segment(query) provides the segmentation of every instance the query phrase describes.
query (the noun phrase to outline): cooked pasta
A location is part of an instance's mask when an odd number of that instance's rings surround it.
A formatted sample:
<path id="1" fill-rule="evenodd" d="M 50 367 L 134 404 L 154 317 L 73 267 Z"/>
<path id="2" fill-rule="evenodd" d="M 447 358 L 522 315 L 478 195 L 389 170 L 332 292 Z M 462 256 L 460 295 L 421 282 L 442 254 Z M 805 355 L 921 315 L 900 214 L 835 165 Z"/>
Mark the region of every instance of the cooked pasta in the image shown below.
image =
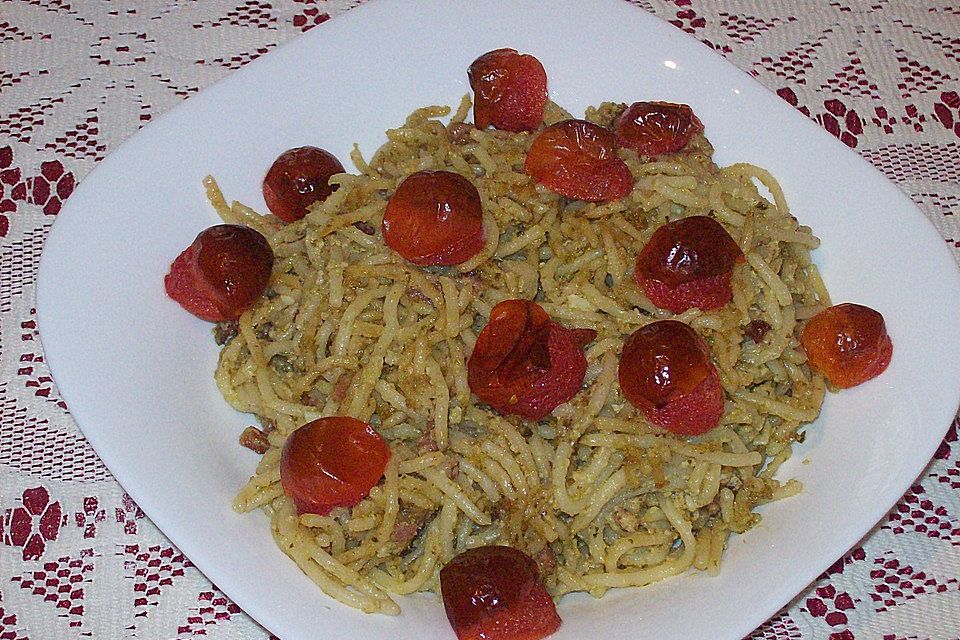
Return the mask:
<path id="1" fill-rule="evenodd" d="M 253 477 L 235 498 L 237 511 L 264 510 L 278 546 L 331 597 L 364 611 L 395 614 L 400 610 L 391 595 L 438 590 L 438 570 L 457 553 L 480 545 L 507 544 L 537 560 L 549 592 L 556 598 L 575 590 L 601 596 L 609 588 L 643 585 L 694 569 L 717 573 L 728 537 L 757 525 L 756 506 L 800 491 L 799 482 L 777 480 L 775 473 L 819 411 L 825 391 L 824 378 L 810 370 L 798 341 L 798 322 L 831 304 L 810 253 L 819 240 L 790 214 L 782 191 L 768 171 L 746 164 L 716 167 L 709 142 L 700 134 L 681 152 L 650 161 L 629 150 L 619 150 L 635 179 L 629 197 L 598 204 L 567 200 L 535 183 L 522 169 L 531 134 L 475 129 L 464 123 L 470 105 L 467 97 L 448 123 L 449 107 L 426 107 L 414 112 L 367 162 L 355 148 L 352 156 L 360 174 L 334 176 L 338 189 L 303 219 L 283 227 L 237 203 L 228 206 L 211 178 L 205 182 L 213 204 L 227 221 L 250 225 L 266 234 L 276 257 L 269 290 L 257 305 L 243 314 L 221 353 L 215 378 L 226 400 L 238 410 L 258 415 L 269 445 Z M 499 414 L 470 396 L 465 363 L 494 305 L 509 298 L 535 299 L 558 323 L 598 332 L 586 353 L 588 368 L 581 392 L 537 423 Z M 670 317 L 688 323 L 707 341 L 726 396 L 721 425 L 698 438 L 682 438 L 652 425 L 623 396 L 617 383 L 617 361 L 625 337 L 643 325 Z M 358 504 L 323 515 L 299 514 L 280 486 L 279 453 L 288 435 L 309 420 L 341 414 L 369 422 L 390 445 L 392 456 L 380 483 Z M 486 244 L 480 254 L 460 266 L 419 268 L 405 261 L 383 244 L 378 233 L 388 197 L 407 175 L 425 169 L 458 172 L 475 184 L 482 198 Z M 632 277 L 635 255 L 660 225 L 691 215 L 710 215 L 723 225 L 747 257 L 733 269 L 733 302 L 713 311 L 690 310 L 676 315 L 652 305 Z M 587 110 L 586 119 L 608 126 L 624 106 L 607 103 Z M 758 321 L 770 327 L 762 341 L 745 337 L 745 327 Z M 568 116 L 552 105 L 554 120 Z"/>

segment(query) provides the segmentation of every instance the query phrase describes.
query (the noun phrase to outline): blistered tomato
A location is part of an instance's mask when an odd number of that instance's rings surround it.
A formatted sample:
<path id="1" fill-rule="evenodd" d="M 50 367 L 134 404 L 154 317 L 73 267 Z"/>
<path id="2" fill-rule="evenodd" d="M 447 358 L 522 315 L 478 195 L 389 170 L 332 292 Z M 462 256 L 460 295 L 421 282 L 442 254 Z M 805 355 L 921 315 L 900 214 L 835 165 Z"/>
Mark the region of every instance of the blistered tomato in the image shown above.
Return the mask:
<path id="1" fill-rule="evenodd" d="M 453 265 L 463 263 L 481 251 L 484 245 L 481 198 L 476 188 L 470 181 L 456 173 L 444 171 L 420 171 L 405 178 L 388 202 L 382 224 L 383 237 L 388 246 L 410 262 L 419 265 Z"/>
<path id="2" fill-rule="evenodd" d="M 702 124 L 688 105 L 663 102 L 635 102 L 622 113 L 616 124 L 616 131 L 620 145 L 636 150 L 640 155 L 653 156 L 682 150 L 697 133 L 701 133 L 704 129 Z"/>
<path id="3" fill-rule="evenodd" d="M 846 388 L 856 386 L 881 374 L 888 366 L 892 357 L 893 347 L 892 342 L 886 330 L 885 321 L 880 313 L 868 307 L 852 303 L 844 303 L 827 308 L 810 319 L 801 334 L 801 343 L 812 367 L 822 372 L 835 387 Z"/>
<path id="4" fill-rule="evenodd" d="M 467 363 L 468 384 L 474 394 L 501 414 L 515 414 L 533 420 L 542 419 L 562 403 L 571 399 L 580 389 L 587 367 L 582 346 L 596 338 L 596 331 L 589 329 L 569 329 L 553 321 L 540 305 L 526 300 L 507 300 L 494 306 L 488 323 L 479 334 L 473 351 Z"/>
<path id="5" fill-rule="evenodd" d="M 711 360 L 708 345 L 696 332 L 686 324 L 671 319 L 652 323 L 640 328 L 627 339 L 622 351 L 618 373 L 620 386 L 627 400 L 641 411 L 651 423 L 681 435 L 699 435 L 717 426 L 723 413 L 724 394 L 717 372 Z"/>
<path id="6" fill-rule="evenodd" d="M 516 132 L 534 130 L 542 124 L 547 97 L 547 79 L 545 71 L 539 60 L 532 55 L 520 54 L 514 49 L 503 48 L 484 53 L 469 66 L 468 78 L 474 93 L 474 120 L 477 127 L 482 129 L 492 125 L 498 129 Z"/>
<path id="7" fill-rule="evenodd" d="M 344 168 L 337 158 L 325 150 L 311 146 L 304 146 L 285 151 L 274 162 L 265 176 L 262 187 L 263 196 L 268 207 L 273 215 L 286 222 L 292 222 L 303 218 L 308 212 L 308 207 L 316 202 L 325 200 L 336 188 L 328 183 L 331 176 L 344 172 Z"/>
<path id="8" fill-rule="evenodd" d="M 380 480 L 390 457 L 390 449 L 386 442 L 366 423 L 351 417 L 334 416 L 319 419 L 300 427 L 289 436 L 282 450 L 280 462 L 280 477 L 283 490 L 294 502 L 299 513 L 328 514 L 334 507 L 349 507 L 359 503 Z"/>
<path id="9" fill-rule="evenodd" d="M 508 546 L 486 546 L 468 550 L 455 557 L 443 567 L 440 573 L 441 592 L 447 617 L 459 640 L 538 640 L 552 634 L 559 628 L 561 621 L 553 601 L 540 581 L 536 563 L 524 553 Z"/>
<path id="10" fill-rule="evenodd" d="M 624 197 L 631 192 L 633 184 L 632 174 L 626 164 L 617 154 L 615 134 L 605 128 L 584 120 L 572 119 L 554 124 L 541 131 L 533 141 L 525 161 L 524 169 L 527 174 L 551 190 L 568 198 L 589 201 L 608 201 Z"/>
<path id="11" fill-rule="evenodd" d="M 199 234 L 191 245 L 174 260 L 164 281 L 167 294 L 189 312 L 205 320 L 216 322 L 235 319 L 255 304 L 268 285 L 273 264 L 273 253 L 265 237 L 254 229 L 239 225 L 223 224 L 208 228 Z"/>
<path id="12" fill-rule="evenodd" d="M 720 224 L 708 216 L 691 216 L 664 225 L 658 228 L 639 254 L 636 264 L 635 279 L 656 306 L 679 314 L 693 307 L 708 310 L 722 307 L 732 299 L 731 277 L 734 265 L 744 260 L 743 254 L 736 242 Z"/>

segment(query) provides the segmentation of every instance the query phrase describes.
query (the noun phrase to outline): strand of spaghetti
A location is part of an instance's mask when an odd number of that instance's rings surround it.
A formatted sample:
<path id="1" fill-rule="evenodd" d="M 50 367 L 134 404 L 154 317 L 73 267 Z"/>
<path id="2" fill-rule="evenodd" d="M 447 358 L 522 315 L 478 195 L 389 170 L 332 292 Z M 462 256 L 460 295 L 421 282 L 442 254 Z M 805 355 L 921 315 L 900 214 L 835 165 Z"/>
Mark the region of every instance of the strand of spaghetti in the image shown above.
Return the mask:
<path id="1" fill-rule="evenodd" d="M 693 445 L 667 437 L 645 434 L 597 433 L 588 433 L 579 440 L 579 444 L 587 446 L 627 447 L 650 448 L 657 446 L 667 446 L 684 456 L 731 467 L 740 467 L 753 466 L 761 463 L 763 458 L 759 452 L 753 451 L 745 454 L 731 453 L 719 451 L 704 451 Z"/>
<path id="2" fill-rule="evenodd" d="M 368 613 L 378 612 L 399 615 L 399 607 L 384 593 L 365 578 L 335 560 L 315 543 L 301 530 L 291 501 L 287 500 L 273 515 L 273 535 L 281 549 L 297 563 L 299 567 L 329 595 L 343 603 Z"/>
<path id="3" fill-rule="evenodd" d="M 378 287 L 378 288 L 361 291 L 357 296 L 346 308 L 340 321 L 331 349 L 331 355 L 346 356 L 348 347 L 352 332 L 353 324 L 357 318 L 375 299 L 384 297 L 387 291 L 387 287 Z"/>
<path id="4" fill-rule="evenodd" d="M 489 525 L 491 521 L 490 517 L 477 507 L 461 488 L 452 482 L 446 475 L 434 468 L 427 468 L 416 472 L 431 483 L 454 502 L 460 510 L 476 523 L 482 526 Z"/>
<path id="5" fill-rule="evenodd" d="M 626 485 L 626 473 L 623 468 L 620 468 L 611 475 L 590 495 L 587 507 L 576 515 L 570 526 L 571 533 L 576 533 L 587 527 L 596 517 L 607 503 L 615 497 Z"/>
<path id="6" fill-rule="evenodd" d="M 747 261 L 776 296 L 777 300 L 781 306 L 786 306 L 792 303 L 792 295 L 788 288 L 780 278 L 758 254 L 752 252 L 746 255 Z"/>
<path id="7" fill-rule="evenodd" d="M 330 539 L 331 552 L 334 554 L 342 553 L 346 545 L 346 540 L 343 533 L 343 528 L 337 520 L 328 516 L 322 516 L 315 514 L 302 514 L 299 518 L 300 524 L 306 527 L 313 528 L 321 528 Z"/>
<path id="8" fill-rule="evenodd" d="M 499 490 L 507 500 L 513 501 L 517 498 L 515 490 L 511 482 L 510 477 L 506 470 L 495 460 L 491 458 L 484 458 L 481 463 L 484 471 L 497 485 Z"/>
<path id="9" fill-rule="evenodd" d="M 660 507 L 670 523 L 679 534 L 683 548 L 682 553 L 658 565 L 638 570 L 591 574 L 583 576 L 583 581 L 591 587 L 601 586 L 610 587 L 643 586 L 683 572 L 690 567 L 696 552 L 696 541 L 693 535 L 690 523 L 684 519 L 677 509 L 668 498 L 662 497 L 659 502 Z"/>
<path id="10" fill-rule="evenodd" d="M 440 366 L 431 355 L 427 360 L 426 371 L 432 387 L 434 424 L 433 431 L 433 438 L 440 450 L 444 450 L 448 443 L 448 423 L 450 403 L 450 390 L 447 385 Z"/>
<path id="11" fill-rule="evenodd" d="M 415 473 L 418 471 L 425 468 L 439 465 L 445 458 L 444 454 L 439 452 L 430 452 L 409 460 L 405 460 L 399 464 L 399 474 L 406 474 Z"/>
<path id="12" fill-rule="evenodd" d="M 448 560 L 453 557 L 454 553 L 453 542 L 454 544 L 454 528 L 456 524 L 459 511 L 457 506 L 449 497 L 445 497 L 442 503 L 440 513 L 437 518 L 438 524 L 438 537 L 439 541 L 438 550 L 441 560 Z"/>
<path id="13" fill-rule="evenodd" d="M 504 469 L 510 478 L 510 482 L 515 490 L 522 495 L 527 495 L 529 488 L 524 474 L 522 470 L 514 457 L 501 447 L 488 440 L 481 445 L 481 450 Z"/>
<path id="14" fill-rule="evenodd" d="M 388 542 L 395 526 L 397 516 L 399 512 L 399 471 L 400 464 L 396 455 L 391 455 L 384 471 L 384 479 L 380 493 L 384 498 L 385 505 L 381 521 L 374 537 L 381 547 Z"/>
<path id="15" fill-rule="evenodd" d="M 743 227 L 746 220 L 745 216 L 730 209 L 722 199 L 723 186 L 720 182 L 716 182 L 711 187 L 709 193 L 709 203 L 711 211 L 718 220 L 735 227 Z"/>
<path id="16" fill-rule="evenodd" d="M 474 270 L 492 258 L 498 249 L 500 233 L 499 227 L 496 220 L 486 207 L 484 207 L 482 218 L 484 239 L 485 243 L 483 248 L 475 256 L 460 264 L 457 268 L 460 273 L 468 273 Z"/>
<path id="17" fill-rule="evenodd" d="M 486 474 L 475 466 L 470 461 L 465 458 L 461 458 L 459 462 L 459 468 L 460 472 L 478 485 L 491 503 L 499 502 L 501 495 L 494 481 L 489 478 Z"/>
<path id="18" fill-rule="evenodd" d="M 580 494 L 586 491 L 587 488 L 594 485 L 598 480 L 600 475 L 609 464 L 613 449 L 609 447 L 600 447 L 592 450 L 589 462 L 572 473 L 573 483 L 570 490 L 575 494 Z"/>
<path id="19" fill-rule="evenodd" d="M 399 580 L 380 569 L 374 569 L 370 571 L 371 579 L 386 589 L 399 595 L 405 595 L 422 590 L 425 583 L 429 580 L 436 570 L 439 559 L 439 553 L 437 549 L 438 525 L 435 520 L 430 526 L 424 552 L 420 558 L 413 576 L 405 580 Z"/>
<path id="20" fill-rule="evenodd" d="M 558 508 L 570 515 L 575 515 L 585 508 L 588 502 L 588 498 L 582 497 L 576 500 L 569 494 L 566 483 L 567 474 L 570 464 L 573 451 L 572 443 L 569 439 L 565 439 L 560 442 L 555 451 L 552 463 L 552 472 L 551 477 L 553 488 L 554 500 Z"/>
<path id="21" fill-rule="evenodd" d="M 758 166 L 746 163 L 738 163 L 722 169 L 722 172 L 726 174 L 732 173 L 743 178 L 755 178 L 768 189 L 774 200 L 774 203 L 779 213 L 784 216 L 789 215 L 789 207 L 779 183 L 775 177 L 766 170 Z"/>
<path id="22" fill-rule="evenodd" d="M 443 295 L 445 314 L 444 331 L 444 335 L 449 338 L 455 337 L 459 332 L 460 317 L 459 308 L 459 294 L 456 285 L 452 279 L 448 277 L 440 277 L 441 290 Z"/>
<path id="23" fill-rule="evenodd" d="M 396 336 L 399 325 L 397 313 L 400 298 L 406 289 L 405 282 L 396 282 L 387 292 L 383 305 L 383 313 L 385 324 L 384 330 L 374 347 L 366 363 L 352 384 L 355 388 L 346 414 L 364 420 L 368 420 L 371 412 L 368 408 L 370 395 L 381 376 L 386 354 Z"/>
<path id="24" fill-rule="evenodd" d="M 491 423 L 492 428 L 502 434 L 507 441 L 511 449 L 516 455 L 516 459 L 523 471 L 528 486 L 533 487 L 539 484 L 538 472 L 530 444 L 513 425 L 504 419 L 494 419 Z"/>
<path id="25" fill-rule="evenodd" d="M 672 543 L 676 537 L 674 533 L 667 531 L 650 533 L 646 532 L 639 532 L 624 536 L 619 539 L 607 548 L 604 563 L 607 572 L 612 573 L 618 571 L 620 558 L 628 552 L 638 547 L 654 546 Z"/>

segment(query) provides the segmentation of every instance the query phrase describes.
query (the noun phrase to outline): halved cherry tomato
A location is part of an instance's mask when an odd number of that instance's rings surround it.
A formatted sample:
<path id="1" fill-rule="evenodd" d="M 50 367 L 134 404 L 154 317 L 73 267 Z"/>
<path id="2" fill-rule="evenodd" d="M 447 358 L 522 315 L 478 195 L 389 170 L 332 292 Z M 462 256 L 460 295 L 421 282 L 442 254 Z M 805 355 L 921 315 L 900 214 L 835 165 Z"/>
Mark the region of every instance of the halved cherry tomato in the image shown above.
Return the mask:
<path id="1" fill-rule="evenodd" d="M 174 260 L 164 281 L 167 294 L 189 312 L 207 321 L 218 322 L 235 319 L 255 304 L 268 285 L 273 265 L 273 253 L 265 237 L 255 230 L 241 225 L 221 224 L 206 229 L 199 234 L 191 245 Z"/>
<path id="2" fill-rule="evenodd" d="M 708 310 L 722 307 L 732 300 L 731 278 L 733 265 L 744 260 L 742 251 L 730 235 L 718 222 L 707 216 L 690 216 L 664 225 L 657 229 L 641 251 L 636 262 L 635 279 L 656 306 L 679 314 L 693 307 Z"/>
<path id="3" fill-rule="evenodd" d="M 538 134 L 532 143 L 526 159 L 524 169 L 526 173 L 551 190 L 568 198 L 589 201 L 608 201 L 624 197 L 632 191 L 633 179 L 627 164 L 617 155 L 615 136 L 610 130 L 584 120 L 572 119 L 559 122 L 546 128 Z"/>
<path id="4" fill-rule="evenodd" d="M 627 339 L 621 355 L 618 374 L 621 388 L 628 401 L 640 410 L 652 423 L 675 433 L 685 435 L 699 435 L 717 426 L 723 413 L 724 393 L 705 341 L 689 325 L 673 320 L 665 320 L 652 323 L 640 328 Z"/>
<path id="5" fill-rule="evenodd" d="M 540 582 L 536 562 L 520 551 L 508 546 L 486 546 L 468 550 L 451 559 L 440 572 L 441 593 L 447 617 L 459 640 L 539 640 L 555 632 L 562 623 L 554 604 L 545 588 Z"/>
<path id="6" fill-rule="evenodd" d="M 596 331 L 589 329 L 569 329 L 551 320 L 548 314 L 535 302 L 514 299 L 499 303 L 492 310 L 489 322 L 479 334 L 473 351 L 467 363 L 468 383 L 472 392 L 501 414 L 515 414 L 531 420 L 540 420 L 561 404 L 571 399 L 580 389 L 586 370 L 586 360 L 581 347 L 596 338 Z"/>
<path id="7" fill-rule="evenodd" d="M 484 245 L 481 198 L 475 186 L 460 174 L 444 171 L 419 171 L 404 179 L 388 202 L 382 224 L 382 230 L 385 243 L 404 258 L 417 265 L 454 265 L 464 262 L 481 251 Z"/>
<path id="8" fill-rule="evenodd" d="M 622 146 L 634 149 L 639 155 L 653 156 L 682 150 L 697 133 L 701 133 L 705 129 L 689 105 L 664 102 L 635 102 L 623 112 L 617 122 L 616 129 L 619 142 Z"/>
<path id="9" fill-rule="evenodd" d="M 293 499 L 299 513 L 327 514 L 335 507 L 350 507 L 361 501 L 381 478 L 391 454 L 387 442 L 366 423 L 351 417 L 333 416 L 315 420 L 300 427 L 289 436 L 282 450 L 280 462 L 280 478 L 284 492 Z"/>
<path id="10" fill-rule="evenodd" d="M 520 54 L 514 49 L 505 48 L 491 51 L 482 55 L 471 64 L 468 71 L 469 82 L 474 92 L 474 118 L 476 127 L 483 129 L 492 124 L 497 129 L 515 132 L 535 130 L 542 122 L 547 96 L 547 77 L 541 62 L 532 55 Z"/>
<path id="11" fill-rule="evenodd" d="M 852 303 L 844 303 L 827 308 L 810 319 L 802 332 L 800 340 L 812 367 L 822 372 L 833 385 L 840 388 L 850 388 L 873 378 L 884 372 L 892 359 L 893 345 L 886 329 L 882 314 L 868 307 Z"/>
<path id="12" fill-rule="evenodd" d="M 337 158 L 325 150 L 310 145 L 287 150 L 278 157 L 267 172 L 262 185 L 263 196 L 271 213 L 285 222 L 293 222 L 307 215 L 309 206 L 316 202 L 325 200 L 337 187 L 329 185 L 329 177 L 344 172 L 344 168 Z"/>

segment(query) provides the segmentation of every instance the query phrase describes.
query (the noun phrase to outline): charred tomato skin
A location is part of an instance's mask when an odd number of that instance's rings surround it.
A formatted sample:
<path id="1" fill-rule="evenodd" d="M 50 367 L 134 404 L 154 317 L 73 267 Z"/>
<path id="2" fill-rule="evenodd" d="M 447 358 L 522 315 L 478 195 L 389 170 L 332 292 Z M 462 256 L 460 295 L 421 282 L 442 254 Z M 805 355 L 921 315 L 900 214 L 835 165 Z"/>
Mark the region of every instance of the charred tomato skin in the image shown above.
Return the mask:
<path id="1" fill-rule="evenodd" d="M 508 546 L 486 546 L 468 550 L 451 559 L 440 572 L 440 585 L 446 614 L 459 640 L 539 640 L 555 632 L 561 624 L 555 605 L 540 581 L 536 563 L 523 552 Z"/>
<path id="2" fill-rule="evenodd" d="M 708 345 L 694 330 L 684 323 L 673 320 L 661 320 L 641 327 L 626 340 L 622 351 L 618 369 L 619 384 L 626 399 L 643 413 L 653 424 L 682 435 L 699 435 L 717 426 L 723 413 L 724 395 L 717 371 L 712 362 Z"/>
<path id="3" fill-rule="evenodd" d="M 269 284 L 274 258 L 271 248 L 265 237 L 255 230 L 241 225 L 222 224 L 210 227 L 199 233 L 194 242 L 174 260 L 164 281 L 167 294 L 185 309 L 204 320 L 215 322 L 234 320 L 256 303 Z"/>
<path id="4" fill-rule="evenodd" d="M 268 208 L 274 216 L 285 222 L 293 222 L 306 216 L 310 205 L 324 201 L 337 187 L 329 184 L 329 180 L 333 175 L 344 172 L 344 168 L 337 158 L 326 150 L 313 146 L 303 146 L 290 149 L 280 154 L 269 169 L 262 182 L 262 192 Z"/>
<path id="5" fill-rule="evenodd" d="M 872 308 L 854 303 L 842 303 L 823 310 L 808 321 L 801 334 L 800 341 L 807 355 L 810 366 L 821 372 L 834 387 L 849 388 L 863 383 L 883 373 L 892 359 L 893 345 L 882 314 Z"/>
<path id="6" fill-rule="evenodd" d="M 544 110 L 547 100 L 547 75 L 540 61 L 532 55 L 518 53 L 515 49 L 501 48 L 486 53 L 478 57 L 468 68 L 468 79 L 474 94 L 474 119 L 476 127 L 484 129 L 491 125 L 497 129 L 514 132 L 531 131 L 537 129 L 543 121 Z"/>
<path id="7" fill-rule="evenodd" d="M 382 477 L 391 454 L 388 444 L 365 422 L 346 416 L 331 416 L 312 421 L 300 427 L 289 436 L 282 449 L 280 461 L 280 477 L 283 490 L 293 501 L 299 513 L 326 514 L 336 507 L 350 507 L 362 500 Z"/>
<path id="8" fill-rule="evenodd" d="M 481 251 L 484 245 L 482 201 L 477 188 L 468 180 L 459 174 L 447 171 L 421 171 L 410 175 L 402 181 L 388 201 L 381 228 L 385 243 L 406 260 L 420 266 L 449 266 L 464 263 Z"/>

